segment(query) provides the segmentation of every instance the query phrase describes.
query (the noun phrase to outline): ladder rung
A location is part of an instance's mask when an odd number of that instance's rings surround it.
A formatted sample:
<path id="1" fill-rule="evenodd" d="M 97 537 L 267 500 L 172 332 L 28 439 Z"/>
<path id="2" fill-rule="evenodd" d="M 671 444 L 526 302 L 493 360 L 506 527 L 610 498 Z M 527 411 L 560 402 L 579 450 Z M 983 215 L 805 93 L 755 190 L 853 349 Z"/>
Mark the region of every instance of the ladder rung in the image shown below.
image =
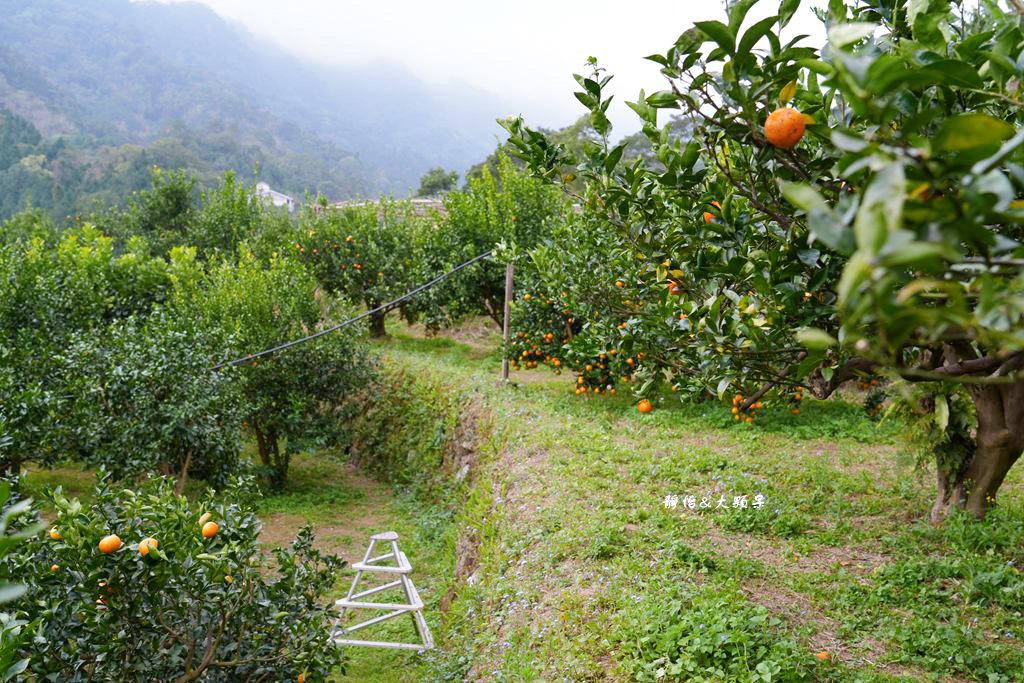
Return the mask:
<path id="1" fill-rule="evenodd" d="M 372 564 L 384 560 L 389 559 L 394 557 L 394 551 L 369 559 L 364 562 L 366 564 Z"/>
<path id="2" fill-rule="evenodd" d="M 402 586 L 402 582 L 400 579 L 377 587 L 362 591 L 347 598 L 350 600 L 356 599 L 370 595 L 393 588 Z"/>
<path id="3" fill-rule="evenodd" d="M 363 646 L 381 648 L 390 648 L 422 651 L 426 649 L 422 644 L 397 643 L 376 641 L 369 641 L 353 639 L 348 639 L 332 638 L 331 642 L 336 645 L 344 645 Z"/>
<path id="4" fill-rule="evenodd" d="M 348 626 L 342 627 L 339 629 L 342 634 L 348 634 L 365 627 L 373 625 L 411 612 L 416 612 L 412 609 L 404 609 L 376 617 Z"/>
<path id="5" fill-rule="evenodd" d="M 395 610 L 406 610 L 421 609 L 423 604 L 421 600 L 417 599 L 411 604 L 382 603 L 357 601 L 346 598 L 341 598 L 336 601 L 336 606 L 345 608 Z"/>
<path id="6" fill-rule="evenodd" d="M 411 573 L 411 567 L 407 565 L 395 567 L 391 566 L 379 566 L 363 563 L 356 563 L 352 565 L 353 570 L 365 572 L 400 573 Z"/>

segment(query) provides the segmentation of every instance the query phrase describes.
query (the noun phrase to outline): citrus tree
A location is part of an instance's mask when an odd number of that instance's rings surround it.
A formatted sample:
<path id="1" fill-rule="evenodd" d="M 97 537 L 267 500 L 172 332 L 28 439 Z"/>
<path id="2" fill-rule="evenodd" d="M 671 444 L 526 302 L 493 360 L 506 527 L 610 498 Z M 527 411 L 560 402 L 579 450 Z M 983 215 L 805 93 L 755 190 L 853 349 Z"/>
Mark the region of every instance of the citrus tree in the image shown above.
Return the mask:
<path id="1" fill-rule="evenodd" d="M 59 421 L 48 428 L 65 456 L 105 469 L 118 478 L 155 471 L 176 476 L 178 492 L 182 492 L 190 475 L 222 486 L 239 467 L 239 440 L 243 411 L 238 374 L 231 369 L 220 373 L 210 371 L 210 360 L 216 337 L 197 320 L 170 317 L 164 310 L 143 320 L 131 317 L 113 322 L 105 328 L 73 335 L 66 349 L 59 352 L 65 396 Z"/>
<path id="2" fill-rule="evenodd" d="M 1 575 L 27 583 L 28 592 L 9 605 L 22 618 L 36 622 L 36 638 L 21 643 L 20 654 L 28 658 L 27 671 L 38 680 L 96 681 L 324 681 L 343 660 L 339 650 L 327 641 L 332 617 L 324 599 L 338 577 L 344 562 L 317 552 L 309 527 L 301 529 L 292 547 L 273 551 L 273 563 L 262 553 L 258 540 L 261 525 L 254 511 L 251 487 L 240 480 L 215 496 L 209 493 L 192 502 L 174 493 L 170 479 L 151 479 L 138 491 L 115 489 L 101 482 L 91 506 L 64 496 L 60 489 L 45 494 L 57 513 L 50 529 L 18 547 L 0 561 Z"/>
<path id="3" fill-rule="evenodd" d="M 291 455 L 310 444 L 332 442 L 344 425 L 347 408 L 341 407 L 347 394 L 364 384 L 372 370 L 352 328 L 345 328 L 272 355 L 211 371 L 209 358 L 205 370 L 208 375 L 233 378 L 239 394 L 239 421 L 254 432 L 265 477 L 270 485 L 277 488 L 286 481 Z M 206 268 L 196 260 L 192 249 L 173 250 L 171 274 L 175 290 L 171 307 L 177 320 L 189 321 L 210 335 L 209 344 L 200 347 L 219 361 L 242 358 L 316 332 L 335 316 L 331 302 L 320 293 L 315 278 L 296 260 L 285 255 L 272 258 L 268 264 L 260 261 L 251 252 L 243 251 L 237 263 L 223 262 Z"/>
<path id="4" fill-rule="evenodd" d="M 607 75 L 594 64 L 592 74 L 576 77 L 600 140 L 574 156 L 517 120 L 506 121 L 511 143 L 537 174 L 559 184 L 579 175 L 586 180 L 579 201 L 616 241 L 608 255 L 616 264 L 635 264 L 619 276 L 641 296 L 630 296 L 629 326 L 603 338 L 646 350 L 652 367 L 649 379 L 676 382 L 733 399 L 740 414 L 774 391 L 792 395 L 802 388 L 822 399 L 864 373 L 882 373 L 925 396 L 912 407 L 932 421 L 939 486 L 931 517 L 937 520 L 959 507 L 983 517 L 1006 474 L 1024 449 L 1024 305 L 1021 237 L 1024 131 L 1020 131 L 1021 16 L 988 2 L 975 9 L 938 0 L 832 0 L 821 14 L 829 38 L 821 50 L 786 29 L 801 2 L 783 0 L 774 14 L 754 23 L 745 19 L 756 0 L 732 2 L 723 21 L 698 22 L 663 53 L 648 57 L 660 65 L 669 87 L 631 102 L 651 143 L 652 158 L 621 164 L 625 146 L 609 144 Z M 674 138 L 657 116 L 662 109 L 678 110 L 693 123 L 689 140 Z M 606 319 L 626 314 L 609 305 L 601 311 Z"/>
<path id="5" fill-rule="evenodd" d="M 164 298 L 169 285 L 165 260 L 149 257 L 149 247 L 140 239 L 130 239 L 119 254 L 115 254 L 113 240 L 89 224 L 68 231 L 54 247 L 37 237 L 0 247 L 0 339 L 0 422 L 5 423 L 9 447 L 0 451 L 0 470 L 16 473 L 23 461 L 48 465 L 67 454 L 56 429 L 68 400 L 66 366 L 59 360 L 77 335 L 101 337 L 101 332 L 111 322 L 130 315 L 143 315 Z"/>
<path id="6" fill-rule="evenodd" d="M 417 285 L 416 278 L 419 273 L 416 265 L 427 221 L 416 216 L 410 203 L 382 197 L 379 202 L 334 209 L 313 206 L 303 212 L 294 240 L 289 249 L 296 258 L 307 265 L 324 289 L 345 299 L 353 304 L 371 310 L 406 293 Z M 369 316 L 370 335 L 377 338 L 385 336 L 385 312 Z"/>
<path id="7" fill-rule="evenodd" d="M 425 231 L 423 249 L 416 263 L 419 282 L 425 282 L 503 243 L 524 250 L 538 244 L 565 215 L 568 206 L 557 190 L 539 182 L 517 167 L 505 153 L 499 153 L 494 174 L 487 166 L 478 175 L 469 177 L 465 190 L 447 193 L 444 199 L 445 215 L 432 230 Z M 411 308 L 423 316 L 428 327 L 436 329 L 466 315 L 487 315 L 500 326 L 503 322 L 505 282 L 504 264 L 485 259 L 472 265 L 437 286 L 418 295 Z"/>

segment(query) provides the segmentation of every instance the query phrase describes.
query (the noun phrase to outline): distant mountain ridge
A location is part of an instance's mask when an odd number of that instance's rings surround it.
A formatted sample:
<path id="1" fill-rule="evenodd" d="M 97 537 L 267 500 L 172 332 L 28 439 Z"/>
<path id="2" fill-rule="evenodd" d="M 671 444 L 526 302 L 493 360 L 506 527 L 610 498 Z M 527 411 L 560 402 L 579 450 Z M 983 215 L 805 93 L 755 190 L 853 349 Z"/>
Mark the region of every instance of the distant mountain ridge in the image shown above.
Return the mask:
<path id="1" fill-rule="evenodd" d="M 125 0 L 0 0 L 0 106 L 27 120 L 47 136 L 63 135 L 76 145 L 152 145 L 158 141 L 193 136 L 218 139 L 245 152 L 245 157 L 281 162 L 276 184 L 289 193 L 320 190 L 333 199 L 384 192 L 403 194 L 416 187 L 421 173 L 437 165 L 462 171 L 493 149 L 498 129 L 493 118 L 502 108 L 492 95 L 467 89 L 452 93 L 435 92 L 407 72 L 391 66 L 357 69 L 341 69 L 308 63 L 252 36 L 199 3 L 130 2 Z M 216 171 L 216 160 L 205 144 L 192 150 Z M 313 172 L 298 171 L 305 158 Z"/>

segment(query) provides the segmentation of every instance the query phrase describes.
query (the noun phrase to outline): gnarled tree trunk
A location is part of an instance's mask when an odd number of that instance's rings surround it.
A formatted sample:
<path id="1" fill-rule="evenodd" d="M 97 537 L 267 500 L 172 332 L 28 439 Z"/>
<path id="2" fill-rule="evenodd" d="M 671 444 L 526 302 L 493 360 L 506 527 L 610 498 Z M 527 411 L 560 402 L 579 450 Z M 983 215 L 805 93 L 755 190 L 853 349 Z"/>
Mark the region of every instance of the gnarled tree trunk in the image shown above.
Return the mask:
<path id="1" fill-rule="evenodd" d="M 1013 383 L 989 385 L 974 384 L 967 387 L 976 408 L 978 422 L 975 453 L 954 471 L 938 467 L 937 472 L 937 496 L 931 512 L 932 523 L 940 522 L 954 509 L 964 509 L 978 519 L 982 519 L 996 499 L 996 494 L 1006 475 L 1024 451 L 1024 380 Z"/>

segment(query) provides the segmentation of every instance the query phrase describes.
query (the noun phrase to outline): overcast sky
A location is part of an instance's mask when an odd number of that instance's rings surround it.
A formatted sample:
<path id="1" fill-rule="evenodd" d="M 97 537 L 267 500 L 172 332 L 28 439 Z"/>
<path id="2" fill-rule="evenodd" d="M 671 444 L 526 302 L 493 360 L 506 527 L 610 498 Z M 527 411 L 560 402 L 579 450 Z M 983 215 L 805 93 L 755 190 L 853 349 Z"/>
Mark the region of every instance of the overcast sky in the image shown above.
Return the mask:
<path id="1" fill-rule="evenodd" d="M 652 53 L 663 53 L 695 20 L 724 19 L 722 0 L 521 0 L 514 3 L 491 0 L 435 0 L 431 2 L 396 0 L 379 2 L 331 0 L 199 0 L 224 17 L 240 22 L 256 35 L 273 41 L 290 51 L 322 62 L 347 65 L 370 61 L 394 61 L 430 84 L 466 83 L 499 94 L 510 109 L 495 115 L 522 114 L 530 125 L 552 127 L 567 125 L 585 111 L 571 94 L 576 86 L 571 74 L 585 72 L 584 61 L 593 54 L 614 78 L 610 86 L 616 97 L 610 113 L 620 135 L 636 130 L 635 117 L 623 101 L 635 99 L 641 86 L 649 93 L 665 87 L 656 65 L 642 58 Z M 808 8 L 821 5 L 823 0 L 806 0 L 784 35 L 784 39 L 804 32 L 814 36 L 807 44 L 820 45 L 824 30 Z M 762 0 L 751 12 L 745 25 L 778 10 L 779 0 Z"/>

